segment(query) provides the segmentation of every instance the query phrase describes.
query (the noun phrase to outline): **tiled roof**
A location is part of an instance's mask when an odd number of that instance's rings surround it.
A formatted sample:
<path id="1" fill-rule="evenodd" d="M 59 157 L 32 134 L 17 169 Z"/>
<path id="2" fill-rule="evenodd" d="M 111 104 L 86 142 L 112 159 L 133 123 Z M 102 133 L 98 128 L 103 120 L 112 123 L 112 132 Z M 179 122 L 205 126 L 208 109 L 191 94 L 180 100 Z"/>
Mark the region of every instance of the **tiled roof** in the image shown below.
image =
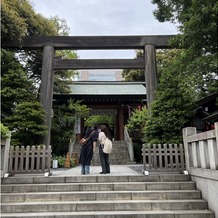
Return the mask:
<path id="1" fill-rule="evenodd" d="M 141 84 L 109 84 L 105 83 L 105 84 L 100 83 L 96 83 L 94 84 L 76 84 L 70 85 L 71 94 L 78 95 L 134 95 L 146 95 L 146 87 Z"/>

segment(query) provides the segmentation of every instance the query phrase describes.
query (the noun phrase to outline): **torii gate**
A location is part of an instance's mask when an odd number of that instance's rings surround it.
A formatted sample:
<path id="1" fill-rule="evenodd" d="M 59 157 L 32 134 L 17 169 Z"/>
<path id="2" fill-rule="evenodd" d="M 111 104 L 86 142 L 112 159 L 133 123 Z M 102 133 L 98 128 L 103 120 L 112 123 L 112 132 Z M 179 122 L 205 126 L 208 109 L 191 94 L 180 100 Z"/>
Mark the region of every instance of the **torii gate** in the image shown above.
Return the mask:
<path id="1" fill-rule="evenodd" d="M 145 75 L 147 98 L 147 106 L 149 107 L 150 103 L 154 100 L 157 87 L 156 57 L 155 49 L 164 49 L 169 48 L 169 40 L 175 35 L 151 35 L 147 36 L 47 36 L 25 37 L 21 43 L 15 42 L 6 43 L 6 47 L 10 48 L 29 49 L 43 49 L 43 60 L 42 65 L 40 99 L 42 105 L 46 112 L 46 117 L 45 124 L 48 128 L 48 132 L 42 141 L 47 147 L 50 143 L 51 121 L 51 117 L 53 94 L 54 74 L 54 70 L 75 69 L 73 70 L 80 69 L 145 69 Z M 132 59 L 107 59 L 79 60 L 81 59 L 73 60 L 63 60 L 60 58 L 54 58 L 55 50 L 99 50 L 101 49 L 107 50 L 114 49 L 118 50 L 121 49 L 139 49 L 144 50 L 144 58 Z"/>

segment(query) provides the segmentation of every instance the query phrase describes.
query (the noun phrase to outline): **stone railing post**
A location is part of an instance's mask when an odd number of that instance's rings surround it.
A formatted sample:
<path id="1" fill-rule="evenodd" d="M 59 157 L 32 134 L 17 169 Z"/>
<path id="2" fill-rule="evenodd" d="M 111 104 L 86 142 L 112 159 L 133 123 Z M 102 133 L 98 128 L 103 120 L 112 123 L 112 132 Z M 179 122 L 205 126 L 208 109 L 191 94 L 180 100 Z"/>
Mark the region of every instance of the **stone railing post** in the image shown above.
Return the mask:
<path id="1" fill-rule="evenodd" d="M 2 139 L 1 142 L 1 177 L 3 177 L 6 172 L 7 174 L 8 170 L 9 154 L 10 145 L 11 137 L 11 132 L 9 132 L 7 133 L 7 137 L 6 139 Z"/>
<path id="2" fill-rule="evenodd" d="M 193 135 L 197 133 L 197 131 L 195 127 L 186 127 L 188 128 L 184 128 L 183 131 L 183 137 L 184 147 L 185 155 L 186 169 L 189 170 L 189 167 L 193 165 L 192 157 L 191 159 L 190 156 L 192 155 L 192 151 L 190 147 L 188 146 L 187 137 Z"/>
<path id="3" fill-rule="evenodd" d="M 210 169 L 217 170 L 218 168 L 218 123 L 215 123 L 215 132 L 214 136 L 215 134 L 215 139 L 209 139 L 208 142 L 208 153 L 209 159 Z"/>

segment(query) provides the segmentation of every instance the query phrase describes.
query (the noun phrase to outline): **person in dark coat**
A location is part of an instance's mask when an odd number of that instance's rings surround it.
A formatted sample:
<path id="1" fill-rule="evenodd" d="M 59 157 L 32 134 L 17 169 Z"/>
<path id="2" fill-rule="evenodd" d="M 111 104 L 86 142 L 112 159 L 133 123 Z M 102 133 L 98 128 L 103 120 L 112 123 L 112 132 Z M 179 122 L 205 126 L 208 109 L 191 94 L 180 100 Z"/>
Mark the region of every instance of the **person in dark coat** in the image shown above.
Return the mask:
<path id="1" fill-rule="evenodd" d="M 81 174 L 89 174 L 90 172 L 90 166 L 93 155 L 94 151 L 95 152 L 98 135 L 98 134 L 97 130 L 91 130 L 91 128 L 89 128 L 86 130 L 85 137 L 86 138 L 90 137 L 89 138 L 86 144 L 81 147 L 79 162 L 81 165 Z"/>

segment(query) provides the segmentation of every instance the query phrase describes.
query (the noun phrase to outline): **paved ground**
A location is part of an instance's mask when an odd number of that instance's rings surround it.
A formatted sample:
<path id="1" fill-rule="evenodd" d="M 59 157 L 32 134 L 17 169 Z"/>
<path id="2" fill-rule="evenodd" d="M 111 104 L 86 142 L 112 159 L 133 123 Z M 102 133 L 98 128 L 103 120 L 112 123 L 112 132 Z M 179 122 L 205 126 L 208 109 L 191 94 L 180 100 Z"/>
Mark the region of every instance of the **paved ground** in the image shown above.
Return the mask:
<path id="1" fill-rule="evenodd" d="M 111 170 L 111 173 L 106 175 L 138 175 L 140 174 L 136 171 L 130 168 L 130 165 L 112 165 L 110 166 Z M 52 176 L 72 175 L 81 175 L 81 168 L 82 167 L 78 166 L 77 167 L 69 169 L 56 169 L 52 170 Z M 90 169 L 90 174 L 93 175 L 97 175 L 101 176 L 103 174 L 99 174 L 102 170 L 101 171 L 101 166 L 91 166 Z M 87 176 L 89 175 L 85 175 L 83 176 Z M 132 168 L 132 165 L 131 166 Z"/>

